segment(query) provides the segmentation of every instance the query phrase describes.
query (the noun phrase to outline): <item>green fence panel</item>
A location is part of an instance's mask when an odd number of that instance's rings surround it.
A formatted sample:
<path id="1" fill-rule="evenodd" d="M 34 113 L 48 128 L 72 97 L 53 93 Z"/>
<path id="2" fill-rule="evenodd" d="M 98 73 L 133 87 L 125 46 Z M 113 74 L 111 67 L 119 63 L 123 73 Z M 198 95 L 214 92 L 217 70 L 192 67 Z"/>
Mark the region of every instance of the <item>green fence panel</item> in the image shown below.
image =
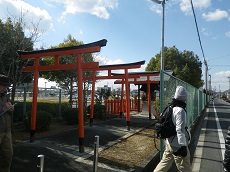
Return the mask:
<path id="1" fill-rule="evenodd" d="M 171 103 L 173 97 L 177 86 L 183 86 L 188 92 L 187 107 L 186 106 L 187 112 L 187 121 L 188 127 L 192 127 L 191 126 L 196 119 L 204 108 L 206 104 L 206 102 L 210 100 L 210 96 L 206 96 L 202 91 L 187 83 L 171 75 L 166 72 L 162 72 L 163 77 L 160 77 L 164 79 L 163 85 L 164 84 L 163 92 L 164 90 L 163 98 L 161 98 L 161 102 L 163 102 L 163 107 L 162 111 L 169 103 Z"/>

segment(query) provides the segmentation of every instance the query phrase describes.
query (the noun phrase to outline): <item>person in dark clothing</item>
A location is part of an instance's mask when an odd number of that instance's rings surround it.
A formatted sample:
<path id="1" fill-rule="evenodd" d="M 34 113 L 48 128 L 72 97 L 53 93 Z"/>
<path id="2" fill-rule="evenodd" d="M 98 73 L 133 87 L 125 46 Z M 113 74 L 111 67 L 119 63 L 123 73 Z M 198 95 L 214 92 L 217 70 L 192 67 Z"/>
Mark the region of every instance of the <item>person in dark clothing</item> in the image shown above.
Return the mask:
<path id="1" fill-rule="evenodd" d="M 11 116 L 12 112 L 14 109 L 12 105 L 9 100 L 9 98 L 7 94 L 7 87 L 11 85 L 9 83 L 9 79 L 7 76 L 3 75 L 0 74 L 0 172 L 10 172 L 10 168 L 13 154 L 12 142 L 11 129 Z"/>
<path id="2" fill-rule="evenodd" d="M 190 153 L 188 148 L 189 142 L 190 144 L 191 137 L 190 133 L 187 127 L 187 113 L 185 109 L 186 107 L 186 103 L 188 95 L 188 93 L 186 89 L 182 86 L 177 86 L 174 97 L 172 103 L 173 107 L 172 120 L 176 128 L 176 135 L 169 138 L 166 138 L 165 145 L 165 150 L 162 159 L 154 170 L 154 172 L 168 172 L 168 171 L 174 161 L 176 165 L 179 172 L 188 172 L 192 171 L 191 167 L 190 158 Z"/>
<path id="3" fill-rule="evenodd" d="M 225 149 L 226 147 L 225 152 L 224 159 L 223 161 L 224 171 L 229 172 L 230 172 L 230 126 L 229 126 L 227 134 L 225 141 Z"/>

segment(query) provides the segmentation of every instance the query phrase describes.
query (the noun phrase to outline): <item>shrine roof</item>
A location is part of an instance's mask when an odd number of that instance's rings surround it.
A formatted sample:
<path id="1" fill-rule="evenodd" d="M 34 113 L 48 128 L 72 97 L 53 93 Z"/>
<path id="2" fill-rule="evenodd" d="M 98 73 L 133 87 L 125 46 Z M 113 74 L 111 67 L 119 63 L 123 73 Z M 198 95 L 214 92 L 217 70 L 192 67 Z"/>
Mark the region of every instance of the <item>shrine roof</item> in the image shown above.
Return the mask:
<path id="1" fill-rule="evenodd" d="M 130 66 L 141 65 L 145 64 L 145 60 L 141 61 L 132 63 L 118 64 L 108 65 L 100 65 L 99 68 L 100 69 L 111 67 L 127 66 Z"/>
<path id="2" fill-rule="evenodd" d="M 38 54 L 41 53 L 53 52 L 66 50 L 70 50 L 79 49 L 88 48 L 92 47 L 99 46 L 101 47 L 106 46 L 107 42 L 107 40 L 106 39 L 102 39 L 102 40 L 90 43 L 77 46 L 66 47 L 60 48 L 55 48 L 43 50 L 27 51 L 23 51 L 19 50 L 16 52 L 20 55 Z"/>

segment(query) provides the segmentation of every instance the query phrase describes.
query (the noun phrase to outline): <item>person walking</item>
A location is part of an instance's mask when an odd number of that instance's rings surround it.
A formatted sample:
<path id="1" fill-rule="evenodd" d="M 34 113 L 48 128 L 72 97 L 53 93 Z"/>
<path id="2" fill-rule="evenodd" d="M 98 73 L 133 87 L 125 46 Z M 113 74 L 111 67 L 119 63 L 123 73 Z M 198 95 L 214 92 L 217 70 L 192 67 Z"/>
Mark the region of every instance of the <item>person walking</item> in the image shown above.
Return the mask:
<path id="1" fill-rule="evenodd" d="M 10 172 L 10 168 L 13 154 L 12 142 L 11 129 L 11 115 L 14 109 L 12 105 L 9 100 L 9 98 L 7 94 L 7 87 L 9 87 L 10 86 L 9 79 L 7 76 L 3 75 L 0 74 L 0 172 Z"/>
<path id="2" fill-rule="evenodd" d="M 186 90 L 183 86 L 177 86 L 172 102 L 173 108 L 172 121 L 176 128 L 176 135 L 169 138 L 166 138 L 165 143 L 165 150 L 163 154 L 163 156 L 161 160 L 155 169 L 154 172 L 167 172 L 170 168 L 172 165 L 173 161 L 174 161 L 179 172 L 191 172 L 190 153 L 188 147 L 189 142 L 190 144 L 191 136 L 189 130 L 188 132 L 187 124 L 187 120 L 186 107 L 186 101 L 188 96 L 188 92 Z"/>
<path id="3" fill-rule="evenodd" d="M 225 172 L 230 172 L 230 126 L 229 126 L 227 134 L 225 141 L 225 149 L 226 147 L 225 151 L 223 163 L 224 169 Z"/>

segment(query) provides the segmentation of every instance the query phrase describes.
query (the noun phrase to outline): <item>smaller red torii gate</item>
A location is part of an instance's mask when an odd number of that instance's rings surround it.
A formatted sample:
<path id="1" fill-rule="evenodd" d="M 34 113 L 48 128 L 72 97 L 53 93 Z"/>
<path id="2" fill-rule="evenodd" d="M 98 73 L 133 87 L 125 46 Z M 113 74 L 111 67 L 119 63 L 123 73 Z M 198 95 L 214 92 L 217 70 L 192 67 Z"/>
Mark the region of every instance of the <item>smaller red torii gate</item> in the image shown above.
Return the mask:
<path id="1" fill-rule="evenodd" d="M 130 72 L 129 74 L 130 76 L 135 75 L 141 76 L 138 78 L 129 79 L 128 83 L 131 84 L 139 85 L 143 85 L 146 84 L 147 86 L 148 100 L 149 118 L 150 120 L 151 118 L 151 84 L 158 85 L 160 84 L 160 72 L 158 71 L 147 71 L 143 72 Z M 116 84 L 124 84 L 124 81 L 122 80 L 117 80 L 113 83 Z M 173 71 L 169 70 L 166 70 L 165 72 L 170 74 L 171 76 L 173 73 Z M 125 74 L 117 73 L 112 73 L 112 75 L 123 75 Z M 167 80 L 167 78 L 164 79 Z"/>
<path id="2" fill-rule="evenodd" d="M 111 79 L 122 79 L 125 85 L 126 95 L 126 97 L 129 97 L 129 85 L 128 80 L 131 78 L 135 79 L 140 77 L 140 75 L 129 75 L 128 70 L 129 69 L 140 68 L 141 66 L 141 65 L 145 64 L 145 61 L 140 61 L 138 62 L 122 64 L 106 65 L 102 65 L 98 67 L 100 68 L 94 68 L 93 71 L 93 76 L 86 76 L 82 78 L 85 80 L 92 80 L 92 86 L 91 101 L 90 122 L 90 126 L 94 125 L 93 124 L 93 120 L 94 106 L 93 107 L 94 102 L 94 98 L 95 84 L 96 80 Z M 126 107 L 127 107 L 126 111 L 126 115 L 127 129 L 130 130 L 130 116 L 129 99 L 126 99 Z M 115 70 L 124 70 L 124 74 L 122 75 L 113 75 L 111 72 Z M 107 71 L 108 73 L 107 75 L 103 76 L 96 76 L 96 72 L 99 71 Z M 124 85 L 122 85 L 122 92 L 124 89 Z M 89 71 L 92 69 L 88 69 Z"/>
<path id="3" fill-rule="evenodd" d="M 39 71 L 65 70 L 75 69 L 78 74 L 78 103 L 79 105 L 78 112 L 79 144 L 79 152 L 84 152 L 84 122 L 83 103 L 82 96 L 83 98 L 82 88 L 83 90 L 82 82 L 83 84 L 82 73 L 83 70 L 92 70 L 99 67 L 99 62 L 82 62 L 82 54 L 100 52 L 101 48 L 107 44 L 107 40 L 104 39 L 99 41 L 91 43 L 78 46 L 67 47 L 63 48 L 57 48 L 44 50 L 32 51 L 17 51 L 21 59 L 26 60 L 30 59 L 34 59 L 34 66 L 27 66 L 22 69 L 23 72 L 33 72 L 34 74 L 33 95 L 32 106 L 31 119 L 30 142 L 34 142 L 34 138 L 36 127 L 36 121 L 37 103 L 38 89 L 38 85 Z M 60 64 L 60 59 L 59 61 L 61 55 L 76 55 L 76 62 L 69 64 Z M 54 57 L 54 65 L 40 66 L 40 58 L 44 58 L 47 57 Z"/>
<path id="4" fill-rule="evenodd" d="M 138 78 L 129 79 L 128 83 L 131 84 L 139 85 L 143 84 L 147 84 L 148 100 L 149 119 L 150 121 L 151 119 L 151 93 L 150 84 L 154 84 L 158 85 L 160 82 L 160 72 L 156 71 L 148 71 L 144 72 L 130 72 L 129 74 L 130 76 L 134 76 L 138 75 L 140 77 Z M 117 80 L 113 83 L 116 84 L 124 84 L 124 81 L 122 80 Z M 117 76 L 122 76 L 125 74 L 119 73 L 112 73 L 112 75 Z M 140 103 L 141 102 L 137 103 L 140 104 Z"/>

